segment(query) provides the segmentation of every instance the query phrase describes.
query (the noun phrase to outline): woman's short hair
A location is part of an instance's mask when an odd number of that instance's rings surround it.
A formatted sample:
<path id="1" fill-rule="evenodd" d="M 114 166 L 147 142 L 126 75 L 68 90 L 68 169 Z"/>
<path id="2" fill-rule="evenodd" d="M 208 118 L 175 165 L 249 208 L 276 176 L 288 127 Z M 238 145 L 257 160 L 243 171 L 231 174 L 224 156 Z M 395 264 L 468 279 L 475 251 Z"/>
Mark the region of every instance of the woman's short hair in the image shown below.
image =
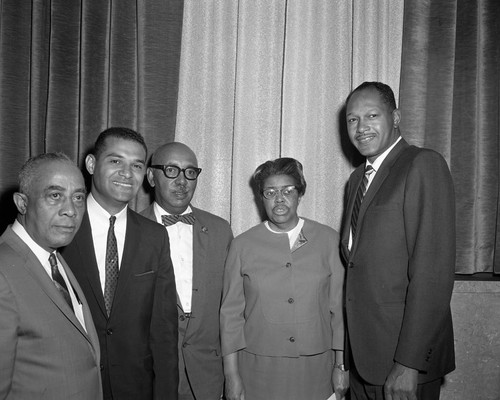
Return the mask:
<path id="1" fill-rule="evenodd" d="M 299 161 L 293 158 L 283 157 L 285 158 L 278 158 L 274 160 L 269 160 L 257 167 L 253 175 L 253 180 L 259 195 L 262 195 L 264 181 L 271 176 L 280 175 L 286 175 L 290 176 L 294 179 L 296 188 L 300 196 L 305 195 L 306 183 L 303 173 L 303 166 Z"/>

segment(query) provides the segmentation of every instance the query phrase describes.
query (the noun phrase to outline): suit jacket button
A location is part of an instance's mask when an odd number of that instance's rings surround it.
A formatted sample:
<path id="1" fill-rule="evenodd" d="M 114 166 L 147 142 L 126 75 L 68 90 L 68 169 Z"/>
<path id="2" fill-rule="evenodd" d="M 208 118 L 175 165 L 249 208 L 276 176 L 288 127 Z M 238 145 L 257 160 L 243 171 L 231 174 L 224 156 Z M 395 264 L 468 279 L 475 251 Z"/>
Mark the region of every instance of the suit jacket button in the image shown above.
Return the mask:
<path id="1" fill-rule="evenodd" d="M 293 302 L 294 304 L 294 299 L 293 298 L 289 298 L 288 301 L 288 303 L 292 304 Z"/>
<path id="2" fill-rule="evenodd" d="M 182 344 L 182 347 L 185 348 L 188 346 L 188 343 L 186 342 Z"/>
<path id="3" fill-rule="evenodd" d="M 291 267 L 291 263 L 289 262 L 288 261 L 285 265 L 286 268 L 290 268 Z"/>
<path id="4" fill-rule="evenodd" d="M 185 316 L 183 315 L 182 314 L 179 318 L 180 321 L 184 321 L 185 320 Z"/>
<path id="5" fill-rule="evenodd" d="M 290 337 L 289 340 L 292 344 L 293 343 L 295 342 L 295 338 L 294 337 Z"/>
<path id="6" fill-rule="evenodd" d="M 349 262 L 348 264 L 348 268 L 353 268 L 354 267 L 354 263 L 353 262 Z"/>
<path id="7" fill-rule="evenodd" d="M 112 335 L 113 334 L 113 330 L 111 329 L 107 329 L 106 333 L 108 334 L 106 335 Z"/>
<path id="8" fill-rule="evenodd" d="M 103 371 L 104 369 L 104 365 L 102 364 L 100 364 L 100 370 Z"/>

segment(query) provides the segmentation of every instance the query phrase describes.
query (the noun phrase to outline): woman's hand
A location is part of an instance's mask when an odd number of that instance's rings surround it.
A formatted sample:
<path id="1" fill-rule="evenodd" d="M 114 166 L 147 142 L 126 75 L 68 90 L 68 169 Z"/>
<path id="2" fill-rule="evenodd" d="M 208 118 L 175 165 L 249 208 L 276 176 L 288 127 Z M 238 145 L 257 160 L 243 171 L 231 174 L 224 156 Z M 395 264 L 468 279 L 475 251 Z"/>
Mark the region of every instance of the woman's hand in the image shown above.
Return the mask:
<path id="1" fill-rule="evenodd" d="M 225 376 L 225 392 L 226 400 L 245 400 L 245 396 L 243 384 L 241 378 L 238 373 L 232 373 Z"/>
<path id="2" fill-rule="evenodd" d="M 223 361 L 225 381 L 225 394 L 226 400 L 245 400 L 245 395 L 244 386 L 238 370 L 238 356 L 237 352 L 236 352 L 223 356 Z"/>
<path id="3" fill-rule="evenodd" d="M 336 399 L 343 399 L 346 394 L 349 387 L 349 372 L 341 370 L 337 367 L 333 368 L 332 381 L 333 385 L 335 396 L 336 394 Z"/>

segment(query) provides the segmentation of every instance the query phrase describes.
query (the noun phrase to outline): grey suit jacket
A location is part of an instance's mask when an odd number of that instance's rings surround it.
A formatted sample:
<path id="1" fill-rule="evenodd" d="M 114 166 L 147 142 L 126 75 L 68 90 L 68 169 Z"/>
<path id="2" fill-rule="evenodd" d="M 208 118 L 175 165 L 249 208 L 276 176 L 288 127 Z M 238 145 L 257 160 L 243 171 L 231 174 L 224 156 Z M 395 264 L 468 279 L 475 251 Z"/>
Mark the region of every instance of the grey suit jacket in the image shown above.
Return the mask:
<path id="1" fill-rule="evenodd" d="M 222 393 L 224 380 L 220 345 L 219 314 L 222 290 L 222 282 L 225 259 L 233 236 L 229 223 L 224 219 L 207 212 L 191 206 L 196 219 L 193 228 L 193 288 L 191 318 L 186 319 L 178 298 L 179 327 L 185 330 L 185 334 L 179 337 L 179 348 L 184 361 L 191 386 L 197 399 L 218 399 Z M 140 213 L 150 219 L 156 221 L 153 204 Z"/>
<path id="2" fill-rule="evenodd" d="M 64 300 L 32 251 L 12 230 L 10 225 L 0 239 L 0 399 L 24 399 L 77 400 L 102 399 L 101 379 L 99 365 L 100 353 L 97 335 L 85 297 L 75 277 L 64 261 L 60 258 L 61 263 L 82 305 L 86 330 L 81 325 L 73 312 Z"/>

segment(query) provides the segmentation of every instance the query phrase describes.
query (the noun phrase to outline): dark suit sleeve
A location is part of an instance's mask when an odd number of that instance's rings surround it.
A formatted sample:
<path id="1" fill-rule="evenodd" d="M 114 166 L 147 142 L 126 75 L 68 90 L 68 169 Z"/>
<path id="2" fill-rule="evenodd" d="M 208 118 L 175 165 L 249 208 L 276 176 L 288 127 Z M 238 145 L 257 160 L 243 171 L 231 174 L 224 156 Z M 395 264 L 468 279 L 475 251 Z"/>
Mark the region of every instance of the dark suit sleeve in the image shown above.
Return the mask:
<path id="1" fill-rule="evenodd" d="M 176 400 L 178 387 L 178 332 L 177 309 L 176 291 L 174 273 L 172 263 L 170 257 L 170 250 L 168 236 L 163 228 L 163 243 L 160 255 L 160 263 L 158 269 L 151 325 L 151 347 L 153 356 L 155 379 L 155 393 L 154 398 L 159 400 L 170 399 Z"/>
<path id="2" fill-rule="evenodd" d="M 408 286 L 403 319 L 394 361 L 419 370 L 426 371 L 433 349 L 439 342 L 449 322 L 449 309 L 454 280 L 455 254 L 455 211 L 453 183 L 445 160 L 437 153 L 430 151 L 422 151 L 414 160 L 409 170 L 406 183 L 404 203 L 404 219 L 408 257 Z"/>
<path id="3" fill-rule="evenodd" d="M 2 274 L 0 274 L 0 399 L 4 399 L 9 395 L 14 369 L 17 341 L 18 318 L 15 301 L 9 286 Z"/>

